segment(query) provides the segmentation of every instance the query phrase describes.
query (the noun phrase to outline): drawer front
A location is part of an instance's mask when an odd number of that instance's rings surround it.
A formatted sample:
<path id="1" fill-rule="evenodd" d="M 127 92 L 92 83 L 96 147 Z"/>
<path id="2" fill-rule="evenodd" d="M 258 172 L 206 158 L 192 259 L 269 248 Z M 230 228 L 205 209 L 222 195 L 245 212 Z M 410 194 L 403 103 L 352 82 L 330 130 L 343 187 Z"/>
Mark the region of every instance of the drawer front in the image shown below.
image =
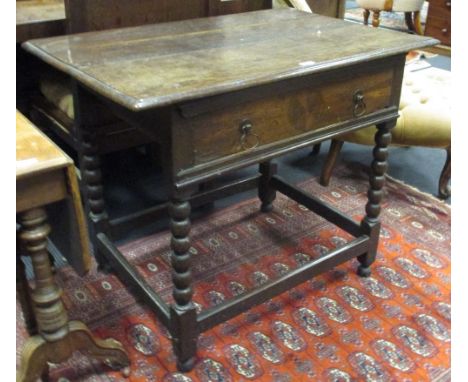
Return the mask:
<path id="1" fill-rule="evenodd" d="M 193 104 L 186 108 L 182 105 L 175 117 L 174 132 L 177 136 L 174 141 L 185 143 L 173 150 L 178 153 L 174 159 L 175 173 L 193 167 L 228 159 L 232 157 L 234 161 L 253 155 L 257 152 L 288 145 L 288 141 L 297 140 L 299 136 L 355 121 L 372 113 L 398 104 L 393 93 L 395 70 L 389 66 L 377 68 L 368 65 L 372 69 L 356 71 L 352 70 L 331 72 L 315 80 L 307 80 L 307 85 L 295 90 L 271 92 L 247 102 L 241 102 L 242 97 L 233 97 L 238 102 L 234 105 L 224 102 L 222 107 L 212 107 L 213 110 L 203 110 L 198 114 Z"/>

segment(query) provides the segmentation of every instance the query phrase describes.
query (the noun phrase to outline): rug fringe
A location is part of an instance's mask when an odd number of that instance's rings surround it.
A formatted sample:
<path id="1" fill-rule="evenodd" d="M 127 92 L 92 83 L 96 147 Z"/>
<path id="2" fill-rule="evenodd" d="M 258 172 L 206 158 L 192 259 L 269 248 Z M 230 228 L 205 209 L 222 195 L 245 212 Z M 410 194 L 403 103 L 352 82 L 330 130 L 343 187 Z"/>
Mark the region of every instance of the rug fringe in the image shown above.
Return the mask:
<path id="1" fill-rule="evenodd" d="M 395 178 L 387 174 L 386 175 L 387 179 L 389 179 L 394 182 L 398 184 L 402 185 L 410 189 L 418 195 L 423 196 L 442 207 L 446 207 L 450 212 L 451 210 L 451 205 L 446 202 L 442 200 L 441 200 L 433 195 L 426 192 L 420 190 L 414 186 L 408 184 L 401 180 Z"/>
<path id="2" fill-rule="evenodd" d="M 451 381 L 451 370 L 450 368 L 445 371 L 439 376 L 431 382 L 447 382 Z"/>

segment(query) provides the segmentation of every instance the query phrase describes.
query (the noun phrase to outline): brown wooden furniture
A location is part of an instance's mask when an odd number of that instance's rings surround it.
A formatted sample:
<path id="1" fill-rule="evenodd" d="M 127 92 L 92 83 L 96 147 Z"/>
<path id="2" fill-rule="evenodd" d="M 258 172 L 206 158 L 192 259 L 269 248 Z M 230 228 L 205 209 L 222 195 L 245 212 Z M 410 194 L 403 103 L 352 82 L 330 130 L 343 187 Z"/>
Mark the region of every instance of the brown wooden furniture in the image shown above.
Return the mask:
<path id="1" fill-rule="evenodd" d="M 271 0 L 232 0 L 228 1 L 216 0 L 129 0 L 65 0 L 66 26 L 66 33 L 73 33 L 102 30 L 120 27 L 125 27 L 219 15 L 229 13 L 234 13 L 271 8 Z M 74 120 L 75 108 L 73 103 L 74 93 L 72 85 L 68 79 L 53 71 L 35 63 L 35 67 L 29 69 L 37 74 L 35 79 L 36 83 L 28 113 L 33 122 L 41 128 L 49 130 L 57 137 L 78 152 L 83 150 L 82 145 L 86 145 L 87 137 L 81 137 L 76 129 Z M 120 119 L 108 114 L 105 108 L 97 108 L 95 117 L 103 126 L 95 140 L 97 150 L 102 154 L 108 153 L 146 144 L 149 140 L 145 135 Z"/>
<path id="2" fill-rule="evenodd" d="M 307 0 L 307 2 L 314 13 L 326 16 L 338 18 L 343 19 L 345 12 L 345 6 L 346 0 Z"/>
<path id="3" fill-rule="evenodd" d="M 361 262 L 357 273 L 367 277 L 376 254 L 380 225 L 378 218 L 387 162 L 387 148 L 397 116 L 405 57 L 408 51 L 437 43 L 435 39 L 364 27 L 336 19 L 289 9 L 281 9 L 117 30 L 32 41 L 25 44 L 24 48 L 49 64 L 69 75 L 76 81 L 77 128 L 91 136 L 100 128 L 93 119 L 97 99 L 106 104 L 109 110 L 161 143 L 170 199 L 167 206 L 171 218 L 173 283 L 173 304 L 167 305 L 148 285 L 136 269 L 132 267 L 112 242 L 112 224 L 107 217 L 95 151 L 86 153 L 88 161 L 83 170 L 100 261 L 110 265 L 124 282 L 147 303 L 170 332 L 180 370 L 189 370 L 194 366 L 197 338 L 200 333 L 355 256 Z M 257 185 L 262 211 L 271 211 L 277 190 L 337 225 L 355 237 L 351 242 L 279 278 L 198 314 L 192 301 L 191 261 L 189 231 L 191 206 L 236 192 L 248 183 Z M 377 124 L 368 203 L 365 216 L 360 224 L 277 176 L 271 160 L 279 156 L 350 131 Z M 196 193 L 199 184 L 252 164 L 260 164 L 260 175 L 231 185 Z"/>
<path id="4" fill-rule="evenodd" d="M 16 208 L 19 226 L 19 241 L 20 253 L 31 258 L 35 279 L 35 287 L 31 291 L 25 276 L 21 260 L 17 255 L 17 269 L 20 297 L 29 331 L 32 335 L 24 346 L 20 368 L 16 381 L 35 381 L 48 370 L 48 362 L 55 363 L 64 362 L 74 351 L 79 350 L 104 361 L 114 361 L 123 366 L 127 366 L 130 362 L 120 343 L 112 339 L 100 340 L 94 337 L 85 324 L 79 321 L 69 321 L 61 297 L 61 290 L 54 281 L 47 248 L 47 239 L 51 230 L 47 218 L 45 206 L 62 201 L 66 203 L 62 213 L 66 215 L 67 204 L 71 205 L 71 217 L 75 233 L 69 232 L 72 239 L 71 248 L 75 249 L 68 258 L 81 274 L 90 268 L 89 244 L 73 162 L 21 114 L 17 112 L 16 118 Z"/>
<path id="5" fill-rule="evenodd" d="M 60 35 L 65 34 L 65 9 L 63 0 L 25 0 L 16 2 L 16 42 L 19 43 L 30 39 Z"/>
<path id="6" fill-rule="evenodd" d="M 380 14 L 382 11 L 391 12 L 404 12 L 405 16 L 405 21 L 409 30 L 421 35 L 423 34 L 421 23 L 421 9 L 424 3 L 424 0 L 356 0 L 358 6 L 364 9 L 363 15 L 364 17 L 364 24 L 368 25 L 371 10 L 373 14 L 372 21 L 372 26 L 377 28 L 380 24 Z"/>
<path id="7" fill-rule="evenodd" d="M 430 0 L 426 22 L 425 30 L 424 34 L 427 36 L 431 36 L 440 40 L 442 45 L 442 46 L 449 47 L 451 46 L 451 0 Z"/>

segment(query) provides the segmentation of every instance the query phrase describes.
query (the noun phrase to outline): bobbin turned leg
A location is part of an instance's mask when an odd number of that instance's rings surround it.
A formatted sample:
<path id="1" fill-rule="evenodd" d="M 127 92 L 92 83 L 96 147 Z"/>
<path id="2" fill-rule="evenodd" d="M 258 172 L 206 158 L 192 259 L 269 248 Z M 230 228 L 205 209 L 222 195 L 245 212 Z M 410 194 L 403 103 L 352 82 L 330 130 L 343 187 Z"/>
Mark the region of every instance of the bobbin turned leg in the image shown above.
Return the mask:
<path id="1" fill-rule="evenodd" d="M 20 303 L 24 318 L 27 331 L 31 336 L 37 333 L 37 327 L 34 315 L 32 302 L 31 295 L 31 290 L 28 282 L 26 276 L 26 270 L 23 261 L 21 260 L 20 247 L 21 243 L 19 239 L 19 235 L 17 233 L 16 242 L 16 289 L 17 297 Z"/>
<path id="2" fill-rule="evenodd" d="M 385 175 L 387 168 L 388 146 L 391 141 L 391 134 L 390 129 L 395 125 L 395 121 L 377 125 L 377 131 L 375 135 L 375 146 L 373 152 L 373 161 L 371 167 L 371 172 L 369 180 L 370 186 L 368 192 L 368 201 L 366 205 L 366 214 L 361 223 L 362 232 L 370 236 L 369 249 L 367 253 L 358 257 L 360 264 L 357 271 L 358 275 L 362 277 L 367 277 L 371 275 L 370 265 L 374 262 L 376 255 L 380 229 L 380 223 L 378 218 L 381 208 L 380 204 L 383 196 L 383 187 L 385 183 Z"/>
<path id="3" fill-rule="evenodd" d="M 54 280 L 47 248 L 47 237 L 50 231 L 45 212 L 43 208 L 37 208 L 24 212 L 20 216 L 21 231 L 19 235 L 26 255 L 31 257 L 35 280 L 35 287 L 31 294 L 31 301 L 36 318 L 38 334 L 28 339 L 23 349 L 20 369 L 17 376 L 17 382 L 32 382 L 43 376 L 47 370 L 49 362 L 54 363 L 63 362 L 73 354 L 75 350 L 83 351 L 95 357 L 124 366 L 129 364 L 128 358 L 120 343 L 112 339 L 104 340 L 95 339 L 83 323 L 76 321 L 69 322 L 67 314 L 61 298 L 61 291 Z"/>
<path id="4" fill-rule="evenodd" d="M 173 198 L 169 205 L 169 212 L 171 219 L 171 231 L 172 235 L 171 244 L 172 251 L 171 262 L 173 270 L 172 274 L 173 288 L 173 297 L 175 302 L 171 307 L 171 332 L 174 352 L 177 358 L 177 367 L 181 372 L 189 371 L 195 366 L 198 334 L 197 319 L 197 315 L 195 307 L 191 300 L 193 292 L 192 287 L 192 279 L 190 266 L 191 261 L 189 232 L 190 230 L 190 215 L 191 207 L 189 202 L 185 199 Z"/>
<path id="5" fill-rule="evenodd" d="M 260 182 L 258 188 L 258 195 L 261 202 L 261 212 L 270 212 L 273 208 L 272 204 L 276 197 L 276 193 L 275 189 L 271 187 L 270 182 L 272 176 L 276 174 L 277 170 L 277 165 L 269 161 L 267 162 L 260 163 L 259 167 L 259 171 L 261 174 Z"/>
<path id="6" fill-rule="evenodd" d="M 110 236 L 110 232 L 107 213 L 105 207 L 103 192 L 101 162 L 98 152 L 98 146 L 96 142 L 96 133 L 84 130 L 81 137 L 82 143 L 82 147 L 80 161 L 80 165 L 82 173 L 82 177 L 85 205 L 89 217 L 91 232 L 91 240 L 93 247 L 95 257 L 100 269 L 104 271 L 109 271 L 109 267 L 104 257 L 99 253 L 95 238 L 98 233 L 102 232 Z"/>

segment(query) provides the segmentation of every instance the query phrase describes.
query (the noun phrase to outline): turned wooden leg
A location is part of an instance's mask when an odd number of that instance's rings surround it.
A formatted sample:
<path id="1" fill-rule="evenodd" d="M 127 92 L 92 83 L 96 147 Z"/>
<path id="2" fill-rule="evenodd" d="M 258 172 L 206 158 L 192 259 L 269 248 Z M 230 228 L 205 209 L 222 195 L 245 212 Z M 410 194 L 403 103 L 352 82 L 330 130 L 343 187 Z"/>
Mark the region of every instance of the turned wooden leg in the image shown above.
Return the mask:
<path id="1" fill-rule="evenodd" d="M 445 150 L 447 151 L 447 155 L 445 164 L 441 173 L 439 181 L 439 197 L 442 199 L 446 199 L 451 196 L 451 191 L 450 187 L 448 183 L 451 177 L 451 146 L 450 146 Z"/>
<path id="2" fill-rule="evenodd" d="M 319 143 L 314 145 L 312 151 L 310 155 L 316 156 L 317 155 L 320 153 L 321 145 L 321 143 Z"/>
<path id="3" fill-rule="evenodd" d="M 68 332 L 67 322 L 68 318 L 61 299 L 61 291 L 54 281 L 49 256 L 47 249 L 47 238 L 50 231 L 45 210 L 42 208 L 37 208 L 25 212 L 20 215 L 20 222 L 21 226 L 20 237 L 26 255 L 31 258 L 35 279 L 35 287 L 31 295 L 32 303 L 37 321 L 37 328 L 40 335 L 48 341 L 56 341 L 64 337 Z"/>
<path id="4" fill-rule="evenodd" d="M 197 315 L 195 307 L 191 300 L 193 292 L 192 287 L 192 278 L 190 266 L 191 261 L 189 232 L 190 230 L 190 215 L 191 207 L 189 202 L 185 199 L 172 198 L 169 207 L 169 212 L 171 220 L 171 231 L 172 235 L 171 244 L 172 251 L 171 262 L 173 270 L 172 274 L 173 288 L 173 296 L 175 303 L 171 305 L 171 332 L 174 352 L 177 358 L 177 364 L 178 370 L 185 372 L 190 370 L 195 366 L 198 334 L 197 319 Z"/>
<path id="5" fill-rule="evenodd" d="M 423 35 L 423 31 L 421 23 L 420 12 L 421 11 L 415 11 L 414 14 L 413 18 L 414 30 L 418 35 Z"/>
<path id="6" fill-rule="evenodd" d="M 373 14 L 372 25 L 374 27 L 378 27 L 380 24 L 380 10 L 373 10 Z"/>
<path id="7" fill-rule="evenodd" d="M 105 207 L 105 203 L 103 194 L 103 190 L 101 166 L 101 162 L 96 141 L 96 134 L 92 132 L 82 131 L 82 147 L 80 159 L 80 166 L 82 173 L 82 180 L 83 186 L 85 207 L 89 217 L 91 234 L 90 237 L 94 252 L 94 255 L 101 270 L 106 272 L 110 270 L 106 260 L 99 252 L 95 237 L 99 232 L 103 232 L 110 237 L 110 231 L 108 217 Z"/>
<path id="8" fill-rule="evenodd" d="M 371 165 L 371 172 L 369 180 L 368 201 L 366 205 L 366 214 L 361 223 L 363 233 L 369 235 L 370 239 L 369 249 L 367 253 L 358 257 L 360 264 L 357 271 L 358 275 L 362 277 L 369 277 L 371 272 L 370 265 L 374 262 L 377 250 L 380 228 L 380 222 L 378 218 L 380 213 L 381 208 L 380 204 L 383 196 L 383 189 L 385 182 L 385 175 L 387 168 L 388 146 L 391 141 L 391 134 L 390 129 L 394 126 L 395 121 L 390 122 L 377 125 L 377 131 L 375 135 L 375 146 L 373 152 L 373 161 Z"/>
<path id="9" fill-rule="evenodd" d="M 370 13 L 370 10 L 368 9 L 364 9 L 363 13 L 364 21 L 364 25 L 368 25 Z"/>
<path id="10" fill-rule="evenodd" d="M 413 17 L 412 12 L 405 12 L 405 21 L 407 26 L 410 31 L 414 31 L 415 30 L 413 22 Z"/>
<path id="11" fill-rule="evenodd" d="M 23 350 L 20 368 L 16 381 L 23 382 L 35 381 L 42 376 L 47 369 L 49 362 L 54 363 L 62 362 L 71 356 L 74 351 L 79 350 L 87 352 L 91 355 L 117 363 L 123 367 L 129 364 L 128 358 L 121 345 L 117 341 L 111 340 L 102 341 L 94 339 L 83 323 L 77 322 L 69 322 L 67 314 L 61 298 L 61 291 L 54 280 L 47 248 L 47 237 L 50 231 L 44 208 L 37 208 L 24 212 L 20 216 L 21 229 L 19 235 L 26 255 L 30 256 L 35 277 L 35 287 L 31 294 L 31 300 L 36 319 L 38 335 L 28 338 Z M 77 341 L 76 331 L 82 331 L 86 330 L 87 341 Z"/>
<path id="12" fill-rule="evenodd" d="M 17 254 L 16 263 L 16 290 L 23 314 L 26 328 L 30 336 L 37 334 L 37 325 L 35 320 L 34 315 L 31 296 L 31 289 L 27 280 L 26 275 L 25 267 L 23 263 L 19 254 Z M 20 246 L 17 244 L 17 248 Z"/>
<path id="13" fill-rule="evenodd" d="M 331 142 L 329 151 L 324 165 L 322 169 L 320 180 L 320 184 L 324 186 L 328 186 L 330 181 L 331 175 L 336 163 L 339 154 L 344 143 L 344 142 L 339 140 L 333 139 Z"/>
<path id="14" fill-rule="evenodd" d="M 269 161 L 267 162 L 260 163 L 259 168 L 259 172 L 261 173 L 261 177 L 258 189 L 258 195 L 261 202 L 261 212 L 270 212 L 273 208 L 273 204 L 272 204 L 276 197 L 276 190 L 270 186 L 270 181 L 272 176 L 276 174 L 277 170 L 277 165 Z"/>

